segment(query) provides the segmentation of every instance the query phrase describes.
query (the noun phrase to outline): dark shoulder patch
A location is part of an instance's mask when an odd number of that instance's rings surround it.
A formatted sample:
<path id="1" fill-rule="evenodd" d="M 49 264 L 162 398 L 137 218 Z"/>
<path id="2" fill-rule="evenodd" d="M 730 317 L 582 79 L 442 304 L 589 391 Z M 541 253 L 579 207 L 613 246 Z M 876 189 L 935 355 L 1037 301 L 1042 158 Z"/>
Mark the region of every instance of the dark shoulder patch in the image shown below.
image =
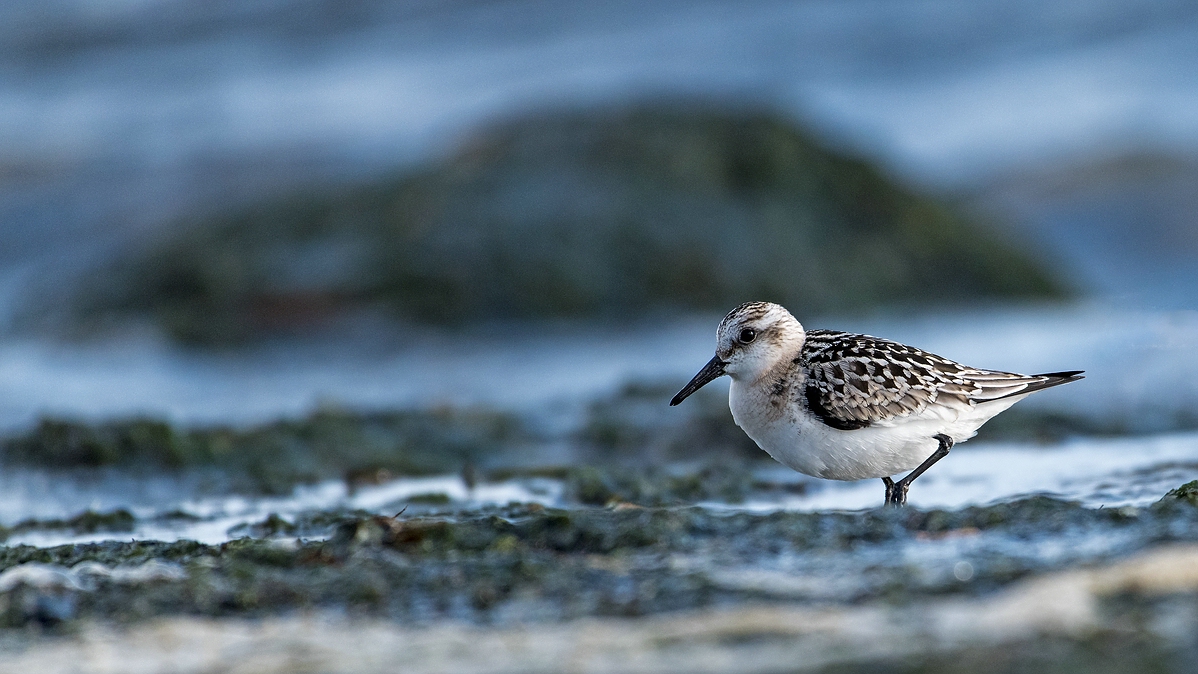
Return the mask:
<path id="1" fill-rule="evenodd" d="M 809 383 L 804 391 L 808 409 L 814 415 L 824 424 L 835 429 L 844 431 L 857 430 L 869 426 L 869 422 L 850 419 L 844 419 L 836 417 L 822 404 L 820 391 L 816 385 Z"/>

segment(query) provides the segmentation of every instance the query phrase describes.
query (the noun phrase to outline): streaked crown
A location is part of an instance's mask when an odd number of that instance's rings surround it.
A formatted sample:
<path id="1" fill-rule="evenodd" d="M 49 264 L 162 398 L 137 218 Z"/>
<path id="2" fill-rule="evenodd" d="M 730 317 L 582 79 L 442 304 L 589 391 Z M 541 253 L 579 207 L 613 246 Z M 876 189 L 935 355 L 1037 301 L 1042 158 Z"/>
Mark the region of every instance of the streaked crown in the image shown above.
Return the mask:
<path id="1" fill-rule="evenodd" d="M 735 378 L 746 377 L 754 379 L 775 366 L 780 360 L 792 358 L 802 347 L 805 333 L 800 323 L 782 306 L 768 302 L 748 302 L 737 307 L 727 314 L 717 329 L 717 356 L 727 363 L 726 372 Z"/>

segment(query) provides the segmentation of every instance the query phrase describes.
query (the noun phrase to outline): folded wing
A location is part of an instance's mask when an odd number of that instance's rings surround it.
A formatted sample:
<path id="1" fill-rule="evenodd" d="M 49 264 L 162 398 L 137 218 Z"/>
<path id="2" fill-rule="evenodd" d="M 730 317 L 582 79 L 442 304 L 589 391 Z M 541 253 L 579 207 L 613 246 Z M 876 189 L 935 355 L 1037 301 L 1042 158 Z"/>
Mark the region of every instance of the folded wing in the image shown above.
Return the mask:
<path id="1" fill-rule="evenodd" d="M 885 425 L 913 415 L 938 412 L 952 416 L 982 403 L 1033 392 L 1079 379 L 1080 371 L 1028 375 L 972 368 L 910 346 L 866 335 L 822 330 L 808 331 L 805 346 L 796 361 L 806 372 L 804 396 L 808 409 L 830 427 L 851 431 L 871 425 Z"/>

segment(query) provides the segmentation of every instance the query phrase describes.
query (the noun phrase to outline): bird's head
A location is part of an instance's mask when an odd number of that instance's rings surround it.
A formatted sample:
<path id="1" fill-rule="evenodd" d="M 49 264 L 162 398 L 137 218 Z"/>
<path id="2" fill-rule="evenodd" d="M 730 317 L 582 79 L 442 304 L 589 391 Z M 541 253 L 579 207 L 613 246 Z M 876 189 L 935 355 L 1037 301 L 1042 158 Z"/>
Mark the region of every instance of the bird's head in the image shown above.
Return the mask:
<path id="1" fill-rule="evenodd" d="M 722 320 L 717 330 L 717 344 L 715 357 L 671 400 L 671 405 L 676 405 L 707 383 L 726 374 L 738 381 L 755 382 L 778 365 L 781 360 L 792 358 L 802 347 L 806 335 L 800 323 L 782 306 L 767 302 L 749 302 L 734 309 Z"/>

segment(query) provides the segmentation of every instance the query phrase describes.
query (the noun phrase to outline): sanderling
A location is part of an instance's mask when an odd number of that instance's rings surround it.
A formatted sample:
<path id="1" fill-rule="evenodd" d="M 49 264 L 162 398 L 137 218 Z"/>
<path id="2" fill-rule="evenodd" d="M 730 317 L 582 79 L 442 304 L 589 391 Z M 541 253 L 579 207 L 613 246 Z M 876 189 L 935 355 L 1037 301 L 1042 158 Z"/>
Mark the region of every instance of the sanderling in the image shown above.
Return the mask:
<path id="1" fill-rule="evenodd" d="M 732 378 L 728 402 L 735 421 L 765 452 L 784 465 L 807 475 L 834 480 L 883 479 L 887 505 L 904 506 L 910 483 L 947 454 L 955 443 L 970 439 L 985 422 L 1033 392 L 1081 379 L 1081 371 L 1026 375 L 968 367 L 913 347 L 866 335 L 827 330 L 807 330 L 783 307 L 769 302 L 749 302 L 731 311 L 718 326 L 716 355 L 669 403 L 675 406 L 708 382 L 726 374 Z M 895 482 L 891 476 L 910 470 L 907 476 Z"/>

